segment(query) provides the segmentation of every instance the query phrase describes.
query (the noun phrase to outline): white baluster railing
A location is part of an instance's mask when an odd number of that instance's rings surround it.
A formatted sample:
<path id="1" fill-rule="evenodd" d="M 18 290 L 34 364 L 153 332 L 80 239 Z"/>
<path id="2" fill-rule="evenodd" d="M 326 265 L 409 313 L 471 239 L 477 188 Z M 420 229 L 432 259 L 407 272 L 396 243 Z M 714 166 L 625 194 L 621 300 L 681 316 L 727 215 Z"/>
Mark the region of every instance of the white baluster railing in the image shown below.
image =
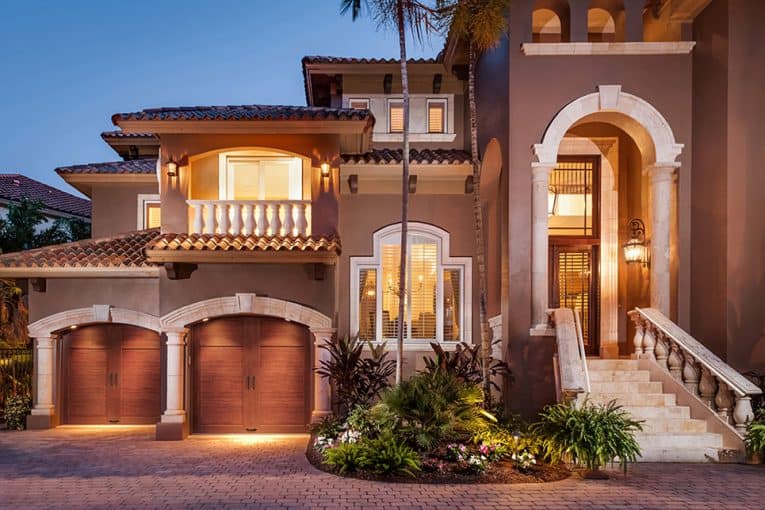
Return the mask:
<path id="1" fill-rule="evenodd" d="M 729 424 L 734 426 L 739 435 L 743 437 L 747 423 L 754 418 L 750 396 L 762 394 L 762 390 L 733 368 L 728 365 L 703 345 L 656 309 L 649 308 L 643 309 L 638 308 L 628 313 L 636 328 L 634 341 L 635 353 L 638 358 L 646 358 L 654 360 L 684 386 L 689 392 L 698 397 L 724 420 Z"/>
<path id="2" fill-rule="evenodd" d="M 310 235 L 310 223 L 311 205 L 310 201 L 289 200 L 281 201 L 204 200 L 188 200 L 187 204 L 194 210 L 190 231 L 197 234 L 217 234 L 271 236 L 279 235 L 284 236 Z"/>

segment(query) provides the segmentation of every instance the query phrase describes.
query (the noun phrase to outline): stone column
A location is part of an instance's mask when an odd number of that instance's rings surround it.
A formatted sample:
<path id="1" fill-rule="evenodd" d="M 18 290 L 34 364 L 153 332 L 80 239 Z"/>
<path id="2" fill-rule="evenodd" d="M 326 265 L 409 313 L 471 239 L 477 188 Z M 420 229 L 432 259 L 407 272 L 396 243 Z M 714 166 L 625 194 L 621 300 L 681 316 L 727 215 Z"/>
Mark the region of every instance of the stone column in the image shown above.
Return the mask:
<path id="1" fill-rule="evenodd" d="M 53 427 L 53 417 L 55 413 L 55 408 L 53 398 L 54 356 L 53 352 L 54 344 L 58 337 L 54 335 L 47 337 L 40 337 L 35 339 L 36 396 L 36 400 L 30 416 L 27 422 L 29 428 L 39 429 Z"/>
<path id="2" fill-rule="evenodd" d="M 549 254 L 548 231 L 548 199 L 549 177 L 555 166 L 536 162 L 532 167 L 532 219 L 531 266 L 532 328 L 537 329 L 548 329 L 548 298 L 549 294 L 548 281 L 548 260 Z"/>
<path id="3" fill-rule="evenodd" d="M 329 360 L 329 353 L 320 346 L 330 343 L 336 330 L 333 328 L 317 328 L 311 330 L 314 340 L 314 403 L 311 418 L 311 422 L 317 422 L 324 418 L 332 414 L 331 399 L 331 390 L 329 381 L 318 374 L 316 370 L 321 367 L 321 361 L 325 361 Z"/>
<path id="4" fill-rule="evenodd" d="M 670 290 L 671 286 L 670 271 L 670 240 L 671 218 L 671 203 L 673 199 L 673 180 L 676 164 L 658 164 L 649 168 L 652 192 L 651 240 L 650 281 L 650 297 L 651 307 L 657 309 L 666 316 L 670 318 Z"/>
<path id="5" fill-rule="evenodd" d="M 188 428 L 184 403 L 185 361 L 185 332 L 181 330 L 165 332 L 167 349 L 166 356 L 166 408 L 157 427 L 157 440 L 176 440 L 183 439 L 188 433 Z"/>

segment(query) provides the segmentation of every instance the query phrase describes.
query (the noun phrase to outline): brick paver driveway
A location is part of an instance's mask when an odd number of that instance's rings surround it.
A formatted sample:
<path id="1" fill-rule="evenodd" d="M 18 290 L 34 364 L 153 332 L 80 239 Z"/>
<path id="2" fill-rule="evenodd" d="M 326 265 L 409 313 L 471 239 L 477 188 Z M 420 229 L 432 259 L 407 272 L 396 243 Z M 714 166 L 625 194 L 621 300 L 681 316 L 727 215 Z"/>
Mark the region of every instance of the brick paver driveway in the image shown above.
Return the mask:
<path id="1" fill-rule="evenodd" d="M 0 507 L 21 509 L 43 507 L 180 507 L 337 508 L 391 509 L 406 508 L 502 508 L 514 507 L 555 508 L 569 507 L 614 508 L 763 508 L 765 500 L 765 466 L 718 465 L 644 464 L 633 468 L 627 478 L 618 475 L 607 481 L 586 481 L 576 478 L 554 483 L 519 485 L 397 485 L 338 478 L 315 470 L 303 457 L 307 436 L 195 436 L 184 442 L 156 442 L 152 440 L 153 428 L 131 428 L 111 429 L 65 427 L 50 431 L 14 433 L 0 431 Z"/>

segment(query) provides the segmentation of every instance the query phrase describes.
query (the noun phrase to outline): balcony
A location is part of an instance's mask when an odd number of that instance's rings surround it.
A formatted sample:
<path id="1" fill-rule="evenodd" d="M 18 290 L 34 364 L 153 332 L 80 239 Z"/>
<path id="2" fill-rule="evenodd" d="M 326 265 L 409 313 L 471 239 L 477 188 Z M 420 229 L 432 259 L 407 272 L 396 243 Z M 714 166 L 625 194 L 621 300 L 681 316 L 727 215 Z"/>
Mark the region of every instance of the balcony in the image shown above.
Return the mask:
<path id="1" fill-rule="evenodd" d="M 190 234 L 219 234 L 267 236 L 311 236 L 311 202 L 307 200 L 187 200 L 187 204 L 193 211 L 190 229 Z"/>

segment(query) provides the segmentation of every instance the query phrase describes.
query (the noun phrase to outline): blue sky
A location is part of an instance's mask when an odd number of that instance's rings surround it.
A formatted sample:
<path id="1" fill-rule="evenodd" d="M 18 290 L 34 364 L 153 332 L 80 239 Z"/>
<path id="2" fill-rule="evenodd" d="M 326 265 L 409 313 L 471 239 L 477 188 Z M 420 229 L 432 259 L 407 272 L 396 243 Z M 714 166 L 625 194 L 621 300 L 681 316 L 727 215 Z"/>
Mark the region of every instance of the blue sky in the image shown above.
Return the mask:
<path id="1" fill-rule="evenodd" d="M 300 59 L 305 55 L 395 57 L 399 53 L 395 34 L 381 31 L 367 18 L 354 22 L 339 13 L 340 0 L 211 0 L 47 1 L 28 0 L 2 3 L 0 10 L 0 108 L 4 114 L 0 126 L 0 172 L 19 172 L 69 191 L 73 191 L 52 171 L 57 166 L 119 159 L 100 138 L 101 131 L 114 129 L 110 121 L 111 113 L 161 106 L 225 104 L 305 104 Z M 436 55 L 444 41 L 437 37 L 422 45 L 410 45 L 409 54 L 414 57 Z"/>

